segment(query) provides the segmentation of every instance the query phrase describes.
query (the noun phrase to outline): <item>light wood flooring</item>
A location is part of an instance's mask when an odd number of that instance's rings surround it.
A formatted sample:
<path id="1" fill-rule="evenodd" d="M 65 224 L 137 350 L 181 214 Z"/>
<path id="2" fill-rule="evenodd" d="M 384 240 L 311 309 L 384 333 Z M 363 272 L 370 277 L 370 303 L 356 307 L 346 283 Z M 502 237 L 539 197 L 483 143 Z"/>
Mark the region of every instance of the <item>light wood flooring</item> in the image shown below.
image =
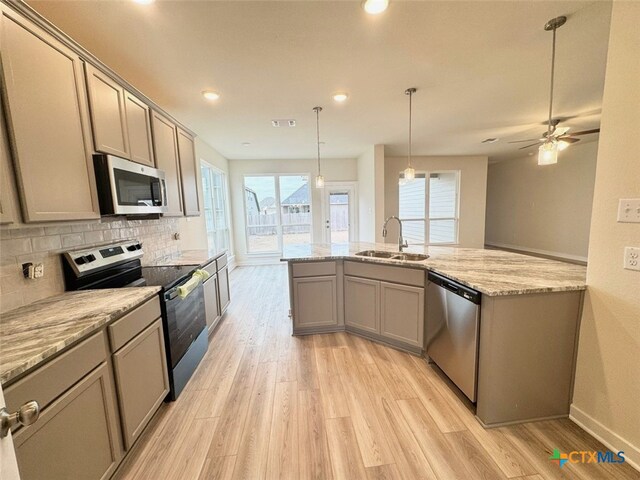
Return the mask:
<path id="1" fill-rule="evenodd" d="M 436 367 L 430 366 L 422 359 L 345 333 L 291 337 L 286 266 L 239 267 L 231 273 L 232 305 L 211 340 L 208 353 L 178 401 L 163 405 L 115 476 L 120 479 L 204 480 L 241 478 L 248 479 L 507 479 L 640 479 L 640 474 L 627 465 L 597 464 L 567 464 L 561 469 L 548 459 L 556 447 L 562 451 L 606 449 L 567 419 L 484 430 L 474 417 L 470 404 L 458 396 Z"/>

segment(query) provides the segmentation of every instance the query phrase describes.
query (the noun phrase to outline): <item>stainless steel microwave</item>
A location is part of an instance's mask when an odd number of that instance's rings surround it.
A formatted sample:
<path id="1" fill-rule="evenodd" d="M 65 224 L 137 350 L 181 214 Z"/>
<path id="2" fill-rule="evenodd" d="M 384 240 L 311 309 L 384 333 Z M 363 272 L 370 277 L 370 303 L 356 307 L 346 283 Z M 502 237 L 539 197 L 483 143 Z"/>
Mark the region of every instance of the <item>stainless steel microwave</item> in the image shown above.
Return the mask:
<path id="1" fill-rule="evenodd" d="M 165 213 L 167 209 L 167 199 L 165 175 L 164 171 L 136 163 L 112 155 L 98 154 L 93 156 L 101 215 L 139 215 Z"/>

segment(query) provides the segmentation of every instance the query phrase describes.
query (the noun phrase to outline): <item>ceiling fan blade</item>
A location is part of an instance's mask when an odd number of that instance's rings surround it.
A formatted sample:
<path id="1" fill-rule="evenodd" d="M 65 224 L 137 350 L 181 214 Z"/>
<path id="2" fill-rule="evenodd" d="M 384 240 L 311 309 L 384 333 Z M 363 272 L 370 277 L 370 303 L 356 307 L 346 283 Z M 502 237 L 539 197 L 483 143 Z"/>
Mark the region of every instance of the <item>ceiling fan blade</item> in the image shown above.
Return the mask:
<path id="1" fill-rule="evenodd" d="M 586 130 L 578 132 L 575 132 L 571 134 L 573 136 L 584 135 L 588 134 L 599 133 L 601 129 L 597 128 L 596 129 Z"/>
<path id="2" fill-rule="evenodd" d="M 558 138 L 558 141 L 563 141 L 567 143 L 572 144 L 577 142 L 581 140 L 577 138 L 573 138 L 572 136 L 563 136 Z"/>
<path id="3" fill-rule="evenodd" d="M 551 134 L 557 137 L 561 136 L 565 134 L 569 131 L 570 127 L 558 127 L 560 128 L 556 128 Z"/>
<path id="4" fill-rule="evenodd" d="M 539 144 L 539 142 L 538 142 L 522 147 L 519 148 L 520 150 L 529 148 L 531 147 Z"/>
<path id="5" fill-rule="evenodd" d="M 510 141 L 506 143 L 519 143 L 528 142 L 541 141 L 538 139 L 528 139 L 526 140 Z"/>

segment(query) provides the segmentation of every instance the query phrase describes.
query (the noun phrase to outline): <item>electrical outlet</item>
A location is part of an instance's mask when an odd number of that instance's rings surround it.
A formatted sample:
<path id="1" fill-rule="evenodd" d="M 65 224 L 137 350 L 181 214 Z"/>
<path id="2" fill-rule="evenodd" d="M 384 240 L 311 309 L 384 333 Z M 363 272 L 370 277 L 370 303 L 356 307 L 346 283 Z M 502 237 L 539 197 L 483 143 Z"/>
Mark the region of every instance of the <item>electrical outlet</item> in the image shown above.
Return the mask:
<path id="1" fill-rule="evenodd" d="M 630 270 L 635 270 L 640 271 L 640 248 L 636 247 L 625 247 L 624 254 L 624 268 Z"/>
<path id="2" fill-rule="evenodd" d="M 44 277 L 44 264 L 40 263 L 38 263 L 34 265 L 34 277 L 32 278 L 40 278 Z"/>
<path id="3" fill-rule="evenodd" d="M 640 199 L 620 199 L 617 220 L 618 222 L 629 223 L 640 223 Z"/>

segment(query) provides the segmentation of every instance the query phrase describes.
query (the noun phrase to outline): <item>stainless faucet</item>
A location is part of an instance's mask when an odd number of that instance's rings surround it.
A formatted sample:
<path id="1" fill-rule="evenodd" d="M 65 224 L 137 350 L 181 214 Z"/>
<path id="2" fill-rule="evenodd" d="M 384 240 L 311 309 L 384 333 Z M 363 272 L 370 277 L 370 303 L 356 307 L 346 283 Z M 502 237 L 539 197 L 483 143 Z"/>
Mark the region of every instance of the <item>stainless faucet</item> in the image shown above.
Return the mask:
<path id="1" fill-rule="evenodd" d="M 389 216 L 385 221 L 383 226 L 382 235 L 385 239 L 387 235 L 387 223 L 392 219 L 396 219 L 399 225 L 399 230 L 398 247 L 400 252 L 402 252 L 404 248 L 408 248 L 408 243 L 403 239 L 402 230 L 402 221 L 398 217 L 394 216 Z"/>

